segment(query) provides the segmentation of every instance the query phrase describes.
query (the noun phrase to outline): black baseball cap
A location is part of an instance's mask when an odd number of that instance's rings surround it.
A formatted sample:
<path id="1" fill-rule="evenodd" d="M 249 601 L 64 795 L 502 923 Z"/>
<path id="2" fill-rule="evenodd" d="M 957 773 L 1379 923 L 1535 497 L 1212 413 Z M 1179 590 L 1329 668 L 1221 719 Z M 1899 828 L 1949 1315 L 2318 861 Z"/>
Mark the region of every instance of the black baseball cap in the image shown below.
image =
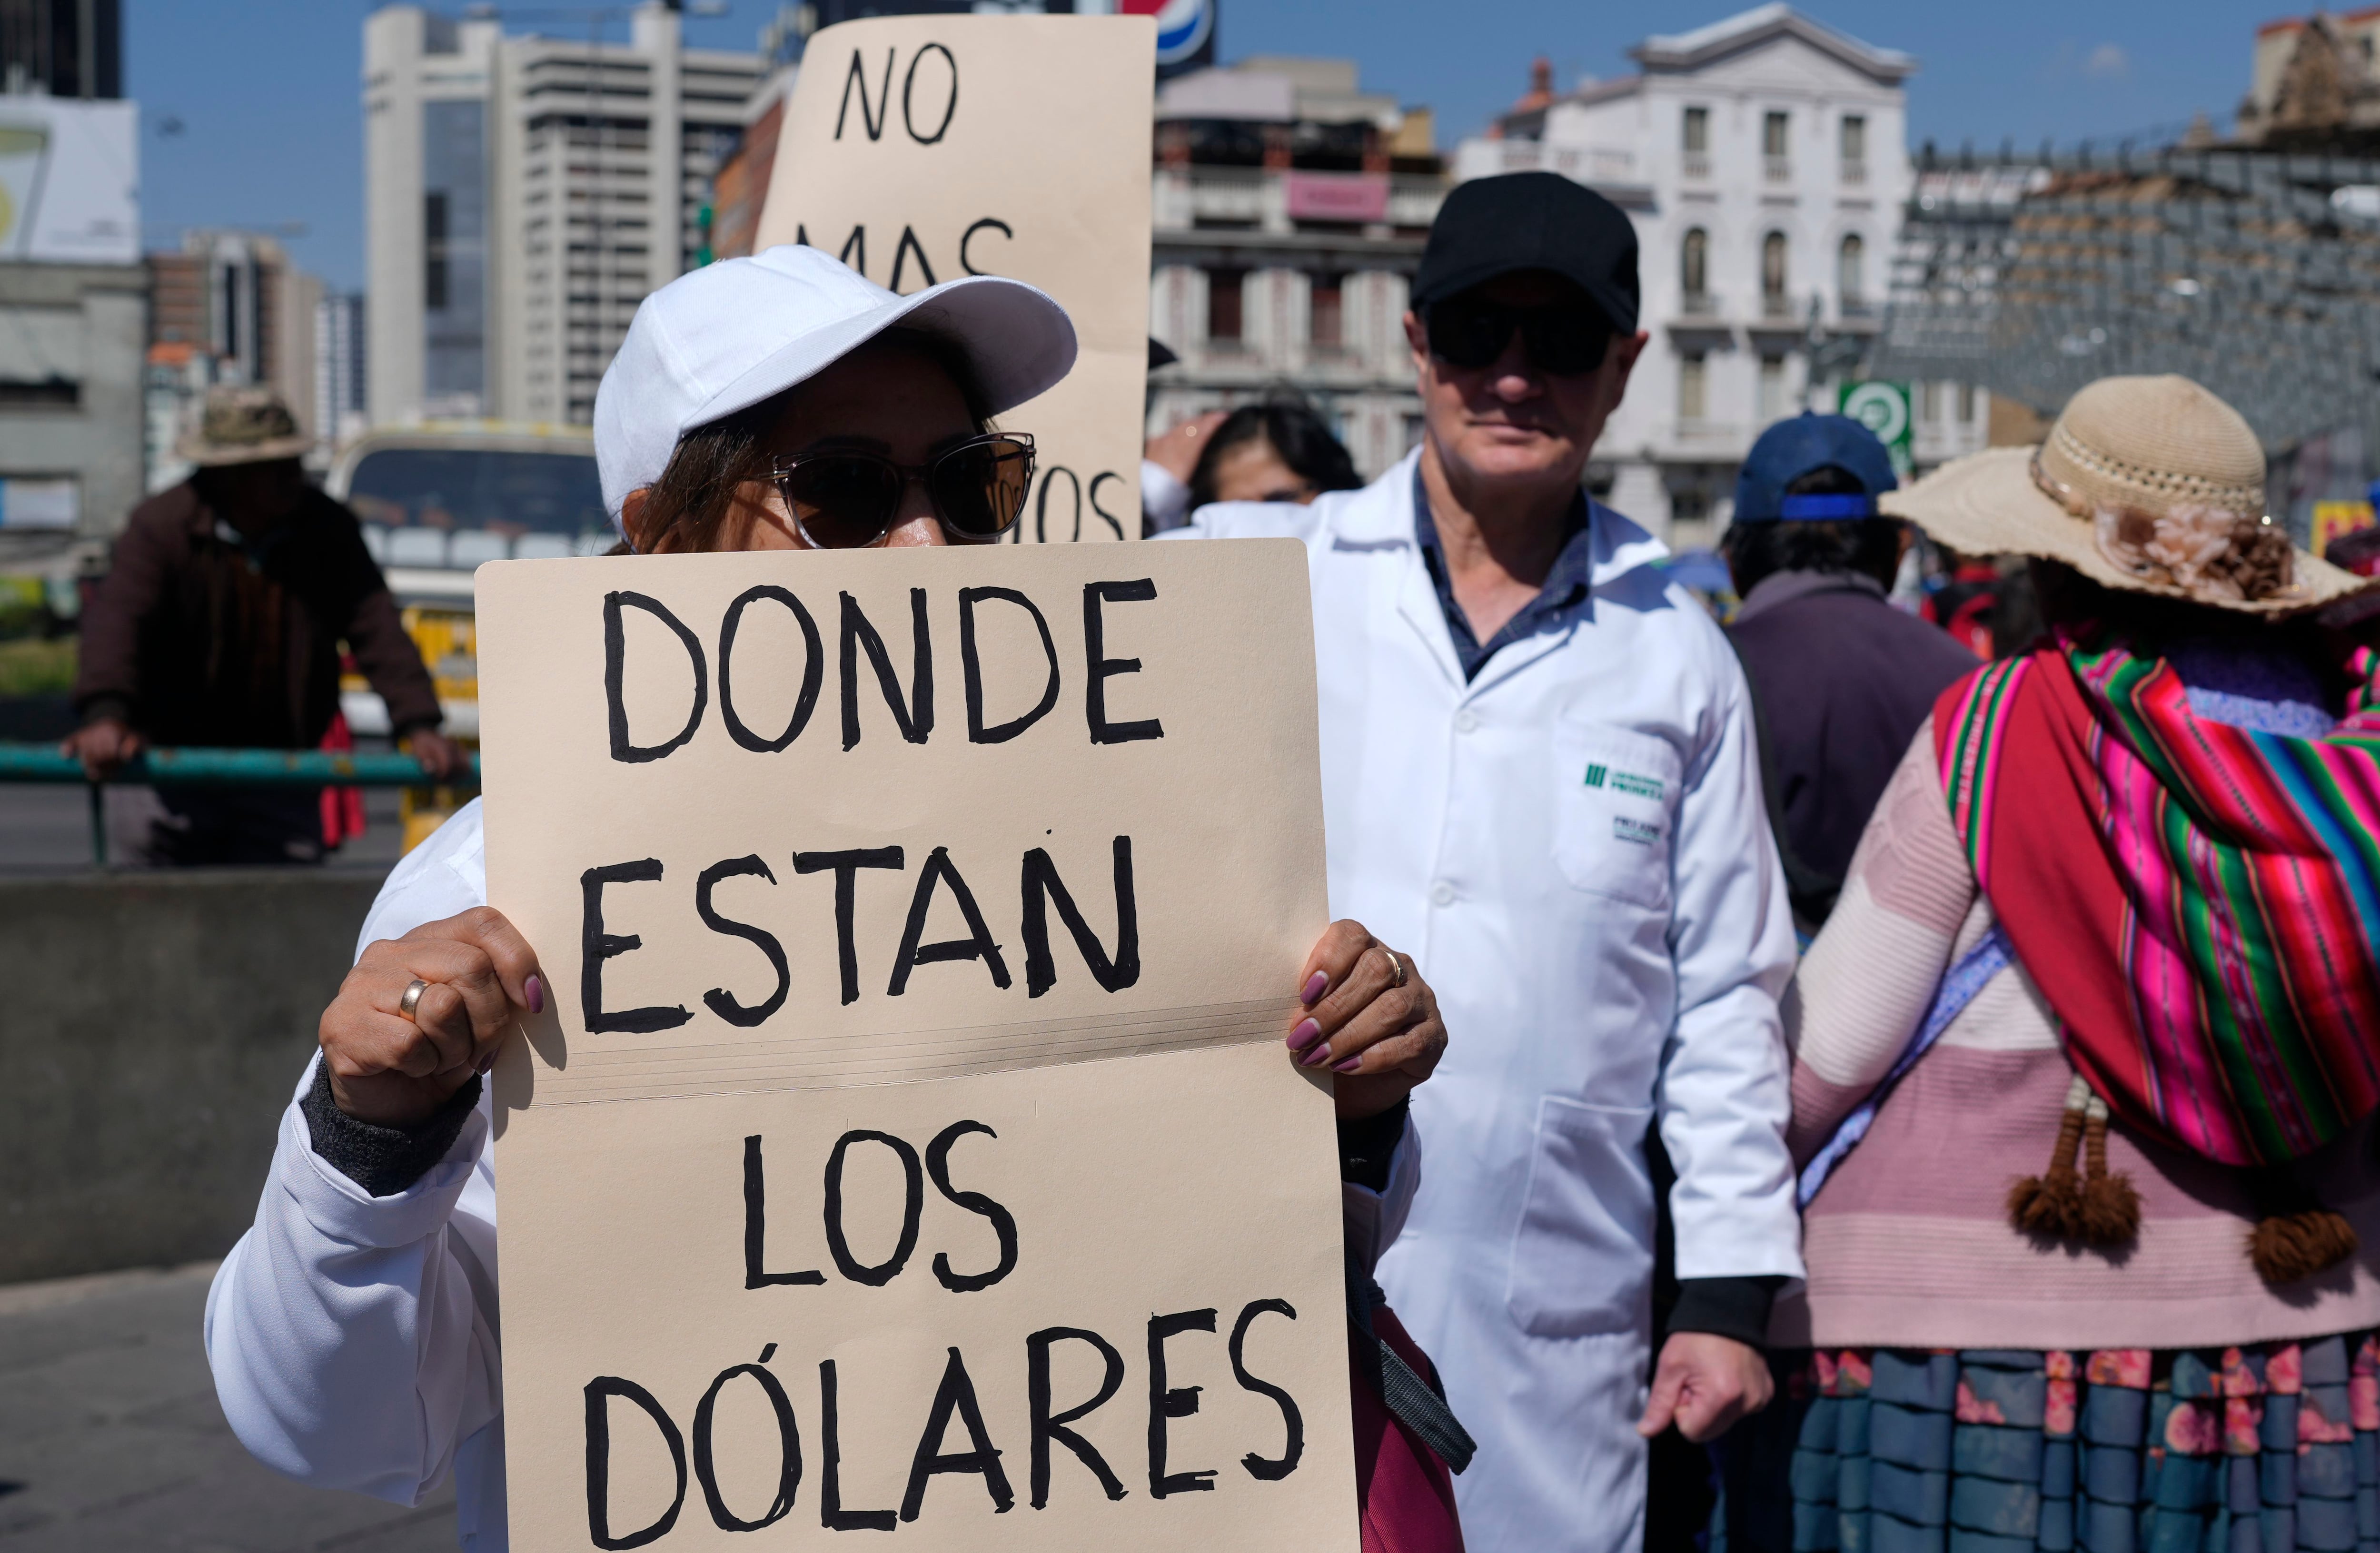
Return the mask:
<path id="1" fill-rule="evenodd" d="M 1536 170 L 1465 181 L 1447 195 L 1433 224 L 1410 295 L 1416 310 L 1503 274 L 1524 271 L 1548 271 L 1577 284 L 1602 310 L 1616 334 L 1633 334 L 1639 309 L 1638 243 L 1633 223 L 1613 202 L 1561 175 Z"/>

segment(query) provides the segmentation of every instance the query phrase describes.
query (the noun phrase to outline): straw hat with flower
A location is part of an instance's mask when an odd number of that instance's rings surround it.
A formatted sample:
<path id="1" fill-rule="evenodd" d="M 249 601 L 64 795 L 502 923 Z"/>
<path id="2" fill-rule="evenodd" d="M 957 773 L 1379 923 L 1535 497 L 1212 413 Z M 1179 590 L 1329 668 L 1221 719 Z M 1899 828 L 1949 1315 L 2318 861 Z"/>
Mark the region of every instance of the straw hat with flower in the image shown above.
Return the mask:
<path id="1" fill-rule="evenodd" d="M 2366 580 L 2291 547 L 2285 530 L 2265 513 L 2265 457 L 2252 430 L 2233 407 L 2191 379 L 2169 375 L 2105 378 L 2077 392 L 2038 447 L 1993 449 L 1950 462 L 1911 487 L 1881 496 L 1878 506 L 1955 550 L 1974 554 L 2022 554 L 2059 561 L 2103 586 L 2175 598 L 2224 609 L 2276 615 L 2319 608 L 2371 586 Z"/>

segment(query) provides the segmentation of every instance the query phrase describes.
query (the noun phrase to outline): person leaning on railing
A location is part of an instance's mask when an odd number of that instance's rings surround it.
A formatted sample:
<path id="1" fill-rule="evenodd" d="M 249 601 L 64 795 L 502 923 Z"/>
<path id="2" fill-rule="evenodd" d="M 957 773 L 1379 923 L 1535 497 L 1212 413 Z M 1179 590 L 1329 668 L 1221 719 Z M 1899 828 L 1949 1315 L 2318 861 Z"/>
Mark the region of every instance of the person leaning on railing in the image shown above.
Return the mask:
<path id="1" fill-rule="evenodd" d="M 350 511 L 307 482 L 298 457 L 310 444 L 279 395 L 264 388 L 212 391 L 199 426 L 177 444 L 178 455 L 197 467 L 191 478 L 136 507 L 114 550 L 112 568 L 85 609 L 75 700 L 81 725 L 62 746 L 99 782 L 152 745 L 310 749 L 320 745 L 338 707 L 341 641 L 389 708 L 392 727 L 434 780 L 466 766 L 464 751 L 437 732 L 443 718 L 433 685 Z M 141 851 L 147 861 L 173 865 L 313 862 L 324 850 L 318 801 L 313 789 L 167 788 Z"/>

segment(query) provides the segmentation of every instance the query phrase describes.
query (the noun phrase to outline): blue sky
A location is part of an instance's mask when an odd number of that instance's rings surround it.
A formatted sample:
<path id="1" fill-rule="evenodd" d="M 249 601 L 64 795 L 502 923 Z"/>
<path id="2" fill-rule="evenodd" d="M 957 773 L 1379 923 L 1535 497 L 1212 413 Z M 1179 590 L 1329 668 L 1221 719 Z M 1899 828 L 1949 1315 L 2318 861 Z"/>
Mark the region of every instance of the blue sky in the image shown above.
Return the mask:
<path id="1" fill-rule="evenodd" d="M 126 0 L 127 80 L 143 107 L 143 218 L 151 246 L 170 246 L 182 227 L 205 224 L 287 229 L 297 261 L 340 286 L 359 285 L 362 274 L 359 59 L 365 0 Z M 2089 5 L 2036 0 L 1912 6 L 1905 0 L 1811 0 L 1809 14 L 1857 37 L 1917 55 L 1922 68 L 1909 84 L 1912 139 L 1987 143 L 2117 138 L 2177 125 L 2204 109 L 2224 125 L 2246 87 L 2254 26 L 2282 11 L 2240 0 L 2095 0 Z M 1648 33 L 1685 30 L 1741 8 L 1728 0 L 1651 0 L 1627 6 L 1561 0 L 1222 0 L 1220 38 L 1226 59 L 1264 52 L 1354 55 L 1367 87 L 1437 107 L 1441 145 L 1473 130 L 1524 88 L 1529 59 L 1541 53 L 1554 60 L 1560 82 L 1626 73 L 1625 47 Z M 726 18 L 688 22 L 696 42 L 747 49 L 776 0 L 734 0 Z M 562 0 L 531 0 L 549 17 Z"/>

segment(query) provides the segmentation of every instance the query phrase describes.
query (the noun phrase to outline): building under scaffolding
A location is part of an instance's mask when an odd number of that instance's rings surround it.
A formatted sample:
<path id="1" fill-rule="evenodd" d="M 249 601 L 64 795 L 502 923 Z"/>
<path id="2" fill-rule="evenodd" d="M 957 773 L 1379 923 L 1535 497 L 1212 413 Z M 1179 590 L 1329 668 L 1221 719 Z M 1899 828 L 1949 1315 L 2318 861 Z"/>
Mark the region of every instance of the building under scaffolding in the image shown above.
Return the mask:
<path id="1" fill-rule="evenodd" d="M 2362 480 L 2362 447 L 2380 449 L 2380 160 L 2255 151 L 2174 150 L 1922 159 L 1897 253 L 1888 319 L 1867 370 L 1875 376 L 1970 381 L 2050 415 L 2084 383 L 2112 374 L 2177 372 L 2196 379 L 2234 405 L 2282 460 L 2313 443 L 2325 485 Z M 2277 490 L 2276 500 L 2302 527 L 2304 503 Z"/>

